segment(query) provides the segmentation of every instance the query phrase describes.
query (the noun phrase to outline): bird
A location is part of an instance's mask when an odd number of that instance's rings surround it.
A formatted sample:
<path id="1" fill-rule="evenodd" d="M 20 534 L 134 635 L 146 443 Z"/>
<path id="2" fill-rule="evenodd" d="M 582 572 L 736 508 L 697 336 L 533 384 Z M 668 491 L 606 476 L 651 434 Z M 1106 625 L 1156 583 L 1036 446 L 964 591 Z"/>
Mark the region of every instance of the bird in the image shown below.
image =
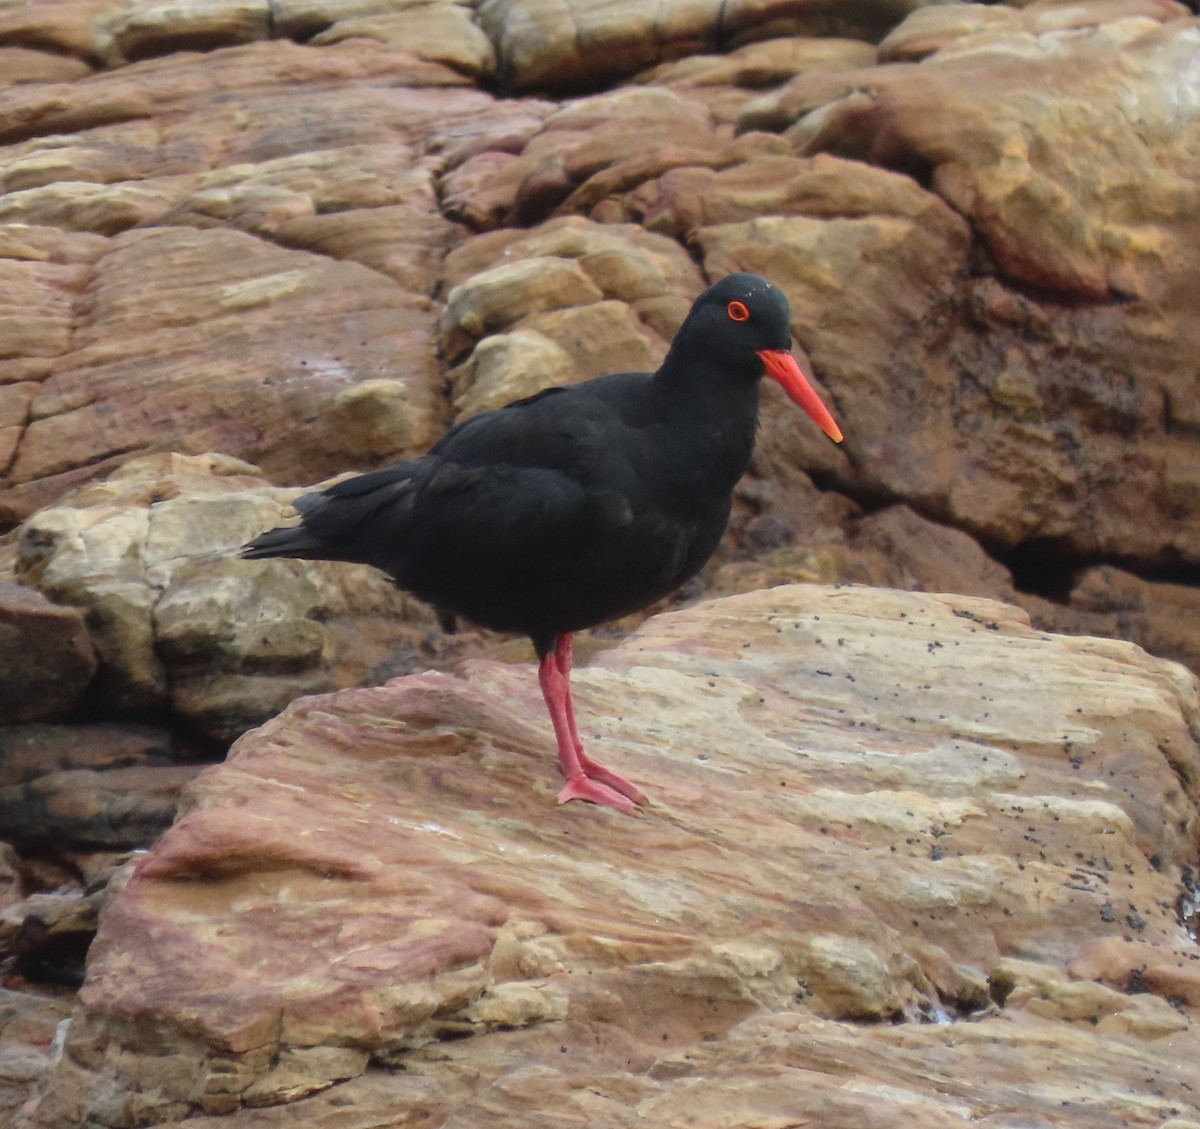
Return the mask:
<path id="1" fill-rule="evenodd" d="M 696 298 L 656 373 L 622 372 L 548 389 L 458 422 L 425 455 L 351 477 L 296 499 L 299 524 L 271 529 L 242 547 L 241 557 L 313 559 L 371 564 L 418 598 L 487 629 L 530 637 L 537 657 L 539 684 L 552 722 L 563 783 L 557 801 L 583 800 L 633 815 L 647 799 L 636 785 L 587 756 L 578 732 L 570 688 L 574 633 L 643 609 L 672 593 L 697 573 L 715 550 L 728 524 L 735 486 L 749 465 L 757 429 L 761 380 L 771 376 L 834 442 L 842 442 L 842 432 L 791 354 L 790 308 L 782 290 L 756 274 L 738 272 L 714 282 Z"/>

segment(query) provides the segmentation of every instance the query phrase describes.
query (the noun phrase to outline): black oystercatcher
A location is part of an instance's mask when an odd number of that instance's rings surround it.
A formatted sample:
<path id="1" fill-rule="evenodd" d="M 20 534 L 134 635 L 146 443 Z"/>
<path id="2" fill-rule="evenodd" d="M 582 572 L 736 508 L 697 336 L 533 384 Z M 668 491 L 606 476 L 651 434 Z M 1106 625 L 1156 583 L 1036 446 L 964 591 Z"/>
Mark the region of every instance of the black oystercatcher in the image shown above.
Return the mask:
<path id="1" fill-rule="evenodd" d="M 791 356 L 788 303 L 778 289 L 758 276 L 738 272 L 714 284 L 697 299 L 657 373 L 619 373 L 544 392 L 468 419 L 452 429 L 425 456 L 361 475 L 296 500 L 301 525 L 268 531 L 242 549 L 247 558 L 287 557 L 368 563 L 391 575 L 398 585 L 432 604 L 494 630 L 529 635 L 540 659 L 539 680 L 555 731 L 563 785 L 558 802 L 579 799 L 633 813 L 644 798 L 636 786 L 586 756 L 576 728 L 569 685 L 573 632 L 639 610 L 667 595 L 697 573 L 716 548 L 729 519 L 733 489 L 748 465 L 756 432 L 760 378 L 769 373 L 835 442 L 843 435 Z"/>

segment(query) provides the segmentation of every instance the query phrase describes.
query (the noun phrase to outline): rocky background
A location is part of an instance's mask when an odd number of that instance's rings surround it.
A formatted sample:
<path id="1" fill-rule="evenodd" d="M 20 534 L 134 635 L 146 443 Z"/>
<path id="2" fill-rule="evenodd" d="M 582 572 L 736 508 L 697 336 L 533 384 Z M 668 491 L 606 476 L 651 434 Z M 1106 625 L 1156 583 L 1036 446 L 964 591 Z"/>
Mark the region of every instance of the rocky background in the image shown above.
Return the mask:
<path id="1" fill-rule="evenodd" d="M 501 1124 L 671 1124 L 680 1110 L 732 1111 L 722 1124 L 846 1123 L 1147 1124 L 1200 1118 L 1198 1075 L 1162 1065 L 1195 1058 L 1196 684 L 1167 658 L 1200 670 L 1200 21 L 1170 0 L 995 5 L 773 0 L 203 0 L 0 0 L 0 968 L 0 1111 L 46 1126 L 158 1124 L 200 1114 L 271 1126 L 270 1109 L 349 1078 L 306 1106 L 312 1123 L 379 1125 L 379 1109 L 475 1110 Z M 724 549 L 677 603 L 733 597 L 650 625 L 585 672 L 587 734 L 620 752 L 657 803 L 636 833 L 603 813 L 552 810 L 548 731 L 518 644 L 442 630 L 433 614 L 364 569 L 230 559 L 235 546 L 279 520 L 300 486 L 421 451 L 456 419 L 551 384 L 656 364 L 695 294 L 735 268 L 768 274 L 790 296 L 797 352 L 848 436 L 836 449 L 768 388 L 759 446 Z M 957 593 L 1018 606 L 802 588 L 738 597 L 790 580 Z M 300 701 L 211 773 L 234 739 L 304 696 Z M 109 905 L 81 1003 L 74 1002 L 101 904 Z M 212 1001 L 234 979 L 245 1002 L 233 1015 Z M 1041 631 L 1107 636 L 1123 643 L 1053 641 Z M 188 813 L 137 869 L 132 862 L 177 816 Z M 635 625 L 626 622 L 592 640 L 602 650 Z M 255 965 L 263 936 L 282 965 Z M 388 691 L 348 691 L 416 673 Z"/>

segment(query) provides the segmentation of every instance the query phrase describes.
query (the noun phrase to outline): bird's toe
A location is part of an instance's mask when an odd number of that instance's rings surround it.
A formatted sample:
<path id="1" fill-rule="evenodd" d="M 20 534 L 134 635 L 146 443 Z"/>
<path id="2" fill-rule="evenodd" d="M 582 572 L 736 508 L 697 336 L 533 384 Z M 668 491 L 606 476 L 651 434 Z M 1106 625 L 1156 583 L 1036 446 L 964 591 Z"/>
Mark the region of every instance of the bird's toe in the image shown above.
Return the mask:
<path id="1" fill-rule="evenodd" d="M 632 799 L 604 783 L 589 778 L 581 774 L 569 777 L 557 795 L 558 804 L 564 804 L 573 800 L 581 800 L 613 808 L 626 814 L 638 814 L 639 810 Z"/>

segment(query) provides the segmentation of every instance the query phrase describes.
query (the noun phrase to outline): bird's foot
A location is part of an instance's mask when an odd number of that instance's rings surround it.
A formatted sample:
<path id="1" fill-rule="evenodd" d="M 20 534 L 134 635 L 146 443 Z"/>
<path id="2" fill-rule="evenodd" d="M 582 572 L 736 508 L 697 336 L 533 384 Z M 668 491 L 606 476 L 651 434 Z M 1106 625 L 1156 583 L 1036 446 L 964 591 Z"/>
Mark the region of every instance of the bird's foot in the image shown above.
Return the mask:
<path id="1" fill-rule="evenodd" d="M 573 800 L 581 800 L 613 808 L 627 814 L 638 814 L 638 808 L 631 798 L 600 780 L 592 779 L 582 773 L 568 777 L 557 796 L 557 803 L 564 804 Z"/>
<path id="2" fill-rule="evenodd" d="M 637 786 L 610 769 L 588 758 L 580 748 L 579 753 L 580 766 L 587 778 L 606 786 L 637 804 L 645 804 L 646 798 Z"/>

